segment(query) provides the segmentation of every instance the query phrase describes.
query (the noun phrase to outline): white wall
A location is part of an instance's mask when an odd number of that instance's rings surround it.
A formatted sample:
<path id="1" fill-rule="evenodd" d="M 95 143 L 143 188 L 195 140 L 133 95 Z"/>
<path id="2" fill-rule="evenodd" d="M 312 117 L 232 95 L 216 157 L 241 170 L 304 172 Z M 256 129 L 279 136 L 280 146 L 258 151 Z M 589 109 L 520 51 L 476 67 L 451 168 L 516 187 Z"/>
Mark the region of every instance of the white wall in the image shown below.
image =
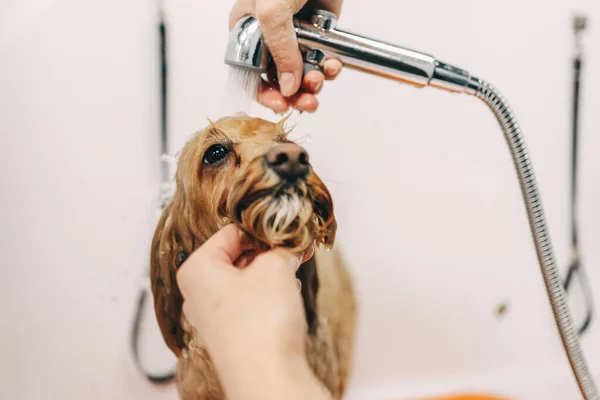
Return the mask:
<path id="1" fill-rule="evenodd" d="M 176 399 L 173 387 L 155 388 L 144 381 L 134 368 L 127 344 L 139 278 L 146 268 L 149 243 L 155 221 L 159 119 L 156 18 L 153 1 L 12 0 L 0 4 L 0 168 L 1 174 L 0 235 L 3 275 L 1 283 L 0 399 Z M 550 313 L 509 154 L 494 117 L 474 98 L 405 86 L 347 70 L 322 92 L 320 112 L 298 118 L 297 134 L 313 136 L 308 147 L 316 168 L 329 184 L 337 202 L 340 241 L 356 277 L 361 303 L 361 318 L 351 399 L 373 399 L 434 394 L 455 389 L 478 389 L 513 395 L 520 399 L 576 399 L 578 395 Z M 581 169 L 581 244 L 595 294 L 596 309 L 600 309 L 600 181 L 600 121 L 595 111 L 600 105 L 600 75 L 590 72 L 600 70 L 600 4 L 596 1 L 441 1 L 413 2 L 385 0 L 347 1 L 339 24 L 342 28 L 433 53 L 495 83 L 509 99 L 522 124 L 534 162 L 559 262 L 568 263 L 568 201 L 571 11 L 583 8 L 592 16 L 592 28 L 585 40 L 589 56 L 584 74 Z M 218 112 L 228 73 L 222 61 L 231 1 L 167 0 L 170 47 L 171 128 L 174 149 Z M 156 372 L 169 367 L 172 360 L 163 345 L 148 311 L 145 359 Z M 597 318 L 582 345 L 600 385 L 600 333 Z M 493 311 L 501 301 L 509 304 L 504 318 L 496 318 Z M 573 301 L 575 317 L 581 317 L 580 302 Z M 275 117 L 257 108 L 256 115 Z"/>

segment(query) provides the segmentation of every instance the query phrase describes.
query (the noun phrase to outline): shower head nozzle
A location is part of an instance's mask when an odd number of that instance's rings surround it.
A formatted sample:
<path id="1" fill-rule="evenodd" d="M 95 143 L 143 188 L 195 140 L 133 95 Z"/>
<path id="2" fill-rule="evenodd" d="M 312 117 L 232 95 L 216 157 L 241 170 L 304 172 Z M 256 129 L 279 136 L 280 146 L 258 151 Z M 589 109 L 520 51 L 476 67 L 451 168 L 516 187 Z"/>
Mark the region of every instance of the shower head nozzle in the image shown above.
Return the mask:
<path id="1" fill-rule="evenodd" d="M 263 43 L 262 30 L 257 19 L 251 16 L 246 16 L 238 21 L 230 33 L 225 58 L 225 64 L 252 70 L 262 73 L 266 72 L 270 56 L 268 49 Z"/>

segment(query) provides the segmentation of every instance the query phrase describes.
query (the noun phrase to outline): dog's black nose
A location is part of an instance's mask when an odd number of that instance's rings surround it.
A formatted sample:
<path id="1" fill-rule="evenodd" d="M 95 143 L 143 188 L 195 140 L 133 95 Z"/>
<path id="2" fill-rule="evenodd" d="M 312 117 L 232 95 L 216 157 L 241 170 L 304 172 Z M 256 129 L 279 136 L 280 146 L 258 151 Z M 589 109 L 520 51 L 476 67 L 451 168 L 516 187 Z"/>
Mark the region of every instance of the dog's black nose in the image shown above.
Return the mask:
<path id="1" fill-rule="evenodd" d="M 305 150 L 301 147 L 293 143 L 285 143 L 279 145 L 271 150 L 266 156 L 267 164 L 283 178 L 289 180 L 305 177 L 309 171 L 309 159 Z"/>

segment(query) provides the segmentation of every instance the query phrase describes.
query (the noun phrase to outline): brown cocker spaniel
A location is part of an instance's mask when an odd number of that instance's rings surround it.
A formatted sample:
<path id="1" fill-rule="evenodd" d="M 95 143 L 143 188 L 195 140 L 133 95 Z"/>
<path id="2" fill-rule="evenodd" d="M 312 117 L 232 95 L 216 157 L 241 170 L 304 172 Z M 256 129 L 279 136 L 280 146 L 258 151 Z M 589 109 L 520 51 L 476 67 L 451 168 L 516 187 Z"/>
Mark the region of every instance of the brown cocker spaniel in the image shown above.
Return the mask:
<path id="1" fill-rule="evenodd" d="M 241 114 L 212 122 L 189 140 L 181 151 L 177 167 L 175 193 L 163 211 L 154 235 L 151 252 L 151 282 L 156 316 L 165 342 L 178 358 L 176 382 L 182 400 L 224 400 L 224 395 L 208 353 L 182 315 L 182 298 L 176 283 L 176 271 L 189 255 L 223 226 L 234 222 L 258 252 L 281 245 L 300 252 L 316 245 L 315 256 L 300 267 L 297 274 L 302 284 L 302 294 L 307 322 L 306 351 L 309 364 L 317 377 L 337 400 L 345 393 L 350 377 L 356 318 L 356 301 L 351 277 L 337 250 L 327 251 L 333 247 L 337 228 L 331 194 L 313 170 L 305 150 L 287 139 L 285 120 L 275 123 Z"/>

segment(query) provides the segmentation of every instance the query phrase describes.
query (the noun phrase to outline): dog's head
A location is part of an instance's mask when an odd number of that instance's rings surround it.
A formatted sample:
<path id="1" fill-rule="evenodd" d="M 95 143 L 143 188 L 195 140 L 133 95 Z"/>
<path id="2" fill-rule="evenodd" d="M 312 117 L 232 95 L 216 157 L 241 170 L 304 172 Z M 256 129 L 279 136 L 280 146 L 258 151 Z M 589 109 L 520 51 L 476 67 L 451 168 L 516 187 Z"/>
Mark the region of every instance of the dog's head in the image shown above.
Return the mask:
<path id="1" fill-rule="evenodd" d="M 211 123 L 188 141 L 180 153 L 176 175 L 176 192 L 164 210 L 153 239 L 151 259 L 151 277 L 156 315 L 164 338 L 170 349 L 178 355 L 184 347 L 181 313 L 182 299 L 175 280 L 176 271 L 187 256 L 225 225 L 235 223 L 256 251 L 283 246 L 298 252 L 307 251 L 313 244 L 332 247 L 335 239 L 336 225 L 330 193 L 310 165 L 308 156 L 303 148 L 288 140 L 288 132 L 284 127 L 285 120 L 275 123 L 243 115 L 223 118 Z M 318 281 L 314 262 L 307 262 L 297 271 L 302 283 L 302 290 L 309 329 L 315 324 Z"/>

